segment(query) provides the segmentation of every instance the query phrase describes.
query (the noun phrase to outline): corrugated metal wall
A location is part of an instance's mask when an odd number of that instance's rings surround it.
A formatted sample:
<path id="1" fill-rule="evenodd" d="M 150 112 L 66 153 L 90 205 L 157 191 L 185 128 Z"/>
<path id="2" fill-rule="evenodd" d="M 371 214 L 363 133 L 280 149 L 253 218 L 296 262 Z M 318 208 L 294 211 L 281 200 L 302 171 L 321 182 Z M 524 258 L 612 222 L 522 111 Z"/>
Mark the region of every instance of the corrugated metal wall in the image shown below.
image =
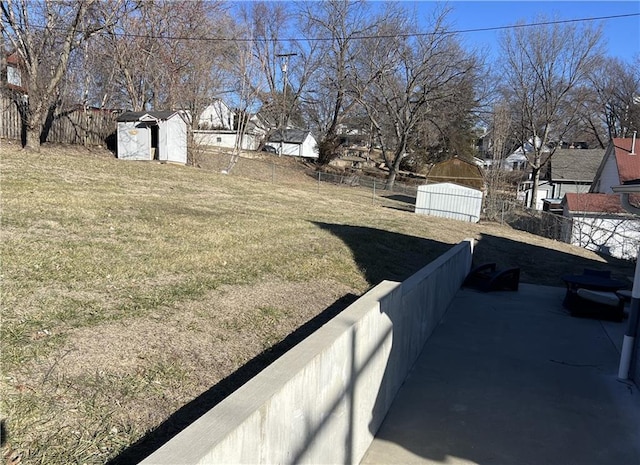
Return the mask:
<path id="1" fill-rule="evenodd" d="M 483 195 L 481 191 L 465 187 L 450 183 L 442 183 L 438 184 L 423 185 L 418 187 L 416 200 L 415 213 L 442 217 L 476 223 L 474 222 L 479 222 L 482 205 L 482 199 Z"/>

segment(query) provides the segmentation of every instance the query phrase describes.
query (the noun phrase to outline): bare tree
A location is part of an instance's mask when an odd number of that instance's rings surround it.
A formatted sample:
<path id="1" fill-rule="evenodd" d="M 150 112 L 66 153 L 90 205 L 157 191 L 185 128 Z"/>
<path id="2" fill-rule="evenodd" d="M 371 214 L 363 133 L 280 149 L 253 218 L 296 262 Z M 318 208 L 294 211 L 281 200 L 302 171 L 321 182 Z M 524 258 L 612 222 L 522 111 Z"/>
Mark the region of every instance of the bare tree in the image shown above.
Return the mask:
<path id="1" fill-rule="evenodd" d="M 640 54 L 633 62 L 626 63 L 618 59 L 608 57 L 602 58 L 589 75 L 589 85 L 584 89 L 580 115 L 582 123 L 586 131 L 590 132 L 601 148 L 605 148 L 610 139 L 618 137 L 630 137 L 634 131 L 640 131 Z"/>
<path id="2" fill-rule="evenodd" d="M 505 170 L 504 161 L 514 147 L 512 114 L 506 102 L 497 101 L 493 107 L 491 114 L 492 118 L 489 127 L 487 136 L 489 140 L 487 149 L 491 158 L 489 165 L 485 172 L 485 179 L 487 187 L 487 194 L 484 199 L 488 216 L 495 216 L 503 210 L 504 201 L 514 200 L 514 193 L 511 188 L 512 172 Z"/>
<path id="3" fill-rule="evenodd" d="M 382 16 L 372 14 L 369 4 L 363 1 L 339 0 L 306 3 L 300 13 L 304 26 L 303 31 L 309 39 L 316 40 L 320 47 L 318 55 L 323 58 L 318 63 L 312 78 L 311 90 L 304 101 L 311 103 L 307 107 L 313 116 L 315 128 L 319 137 L 319 158 L 322 163 L 328 162 L 335 156 L 338 144 L 337 135 L 337 127 L 357 102 L 349 92 L 351 85 L 350 69 L 355 61 L 358 48 L 357 41 L 373 31 L 376 23 L 383 20 Z"/>
<path id="4" fill-rule="evenodd" d="M 39 150 L 41 132 L 47 116 L 60 97 L 60 86 L 67 72 L 69 62 L 74 51 L 84 42 L 111 23 L 120 11 L 118 2 L 114 2 L 111 8 L 102 9 L 100 3 L 94 0 L 82 0 L 71 2 L 53 1 L 7 0 L 0 3 L 4 32 L 12 46 L 19 54 L 24 64 L 25 80 L 28 93 L 28 101 L 22 107 L 23 124 L 26 128 L 25 149 Z"/>
<path id="5" fill-rule="evenodd" d="M 416 22 L 407 15 L 392 11 L 387 13 L 387 20 L 377 30 L 377 37 L 361 41 L 362 46 L 358 52 L 359 62 L 353 74 L 354 93 L 358 101 L 365 109 L 370 120 L 378 135 L 381 147 L 390 147 L 391 156 L 382 151 L 389 170 L 387 189 L 393 188 L 402 161 L 410 147 L 411 135 L 422 122 L 429 121 L 435 124 L 438 110 L 459 103 L 461 95 L 471 90 L 467 80 L 473 76 L 477 61 L 462 50 L 454 35 L 447 30 L 446 20 L 447 10 L 436 12 L 427 31 L 414 36 L 408 35 L 406 31 L 419 31 Z"/>
<path id="6" fill-rule="evenodd" d="M 512 110 L 518 142 L 526 155 L 532 174 L 532 193 L 530 206 L 534 207 L 536 202 L 541 169 L 550 159 L 557 146 L 577 123 L 579 103 L 575 90 L 584 83 L 600 54 L 601 29 L 577 24 L 552 24 L 532 27 L 516 27 L 504 33 L 501 40 L 504 73 L 502 79 L 503 86 L 502 93 Z M 530 153 L 523 150 L 526 145 L 531 147 Z"/>
<path id="7" fill-rule="evenodd" d="M 283 3 L 255 2 L 242 9 L 242 17 L 251 38 L 253 61 L 260 70 L 259 74 L 251 73 L 252 79 L 249 84 L 258 95 L 261 102 L 261 115 L 272 123 L 283 124 L 287 106 L 283 94 L 283 84 L 280 79 L 281 73 L 282 60 L 279 55 L 291 53 L 291 45 L 279 35 L 290 26 L 291 14 Z"/>
<path id="8" fill-rule="evenodd" d="M 264 93 L 261 86 L 263 82 L 260 63 L 251 50 L 252 46 L 251 42 L 238 42 L 234 50 L 235 60 L 231 61 L 232 65 L 230 71 L 234 84 L 232 87 L 235 98 L 236 116 L 235 120 L 236 138 L 231 157 L 227 166 L 222 173 L 229 174 L 238 161 L 244 140 L 248 130 L 251 113 L 255 111 L 259 103 L 259 96 Z M 246 36 L 251 37 L 251 27 L 245 24 Z"/>

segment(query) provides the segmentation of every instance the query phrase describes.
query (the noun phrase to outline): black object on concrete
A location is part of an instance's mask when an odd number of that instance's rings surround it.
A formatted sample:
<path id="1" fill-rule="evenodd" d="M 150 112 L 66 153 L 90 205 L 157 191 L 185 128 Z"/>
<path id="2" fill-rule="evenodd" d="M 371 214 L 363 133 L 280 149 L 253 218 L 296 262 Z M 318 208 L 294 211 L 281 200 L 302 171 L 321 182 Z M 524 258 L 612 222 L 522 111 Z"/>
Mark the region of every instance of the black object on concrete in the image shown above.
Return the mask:
<path id="1" fill-rule="evenodd" d="M 511 268 L 503 270 L 498 270 L 496 263 L 486 263 L 475 268 L 468 274 L 463 283 L 463 287 L 468 287 L 477 289 L 484 292 L 503 290 L 517 291 L 519 286 L 520 268 Z"/>
<path id="2" fill-rule="evenodd" d="M 626 282 L 610 278 L 610 273 L 586 269 L 579 275 L 563 275 L 562 279 L 566 285 L 566 292 L 563 305 L 569 311 L 572 316 L 601 319 L 602 320 L 621 321 L 624 317 L 624 300 L 614 293 L 627 286 Z M 604 295 L 598 299 L 597 292 L 606 294 L 610 293 L 615 298 L 608 302 Z M 580 289 L 591 291 L 596 291 L 596 293 L 580 293 Z"/>

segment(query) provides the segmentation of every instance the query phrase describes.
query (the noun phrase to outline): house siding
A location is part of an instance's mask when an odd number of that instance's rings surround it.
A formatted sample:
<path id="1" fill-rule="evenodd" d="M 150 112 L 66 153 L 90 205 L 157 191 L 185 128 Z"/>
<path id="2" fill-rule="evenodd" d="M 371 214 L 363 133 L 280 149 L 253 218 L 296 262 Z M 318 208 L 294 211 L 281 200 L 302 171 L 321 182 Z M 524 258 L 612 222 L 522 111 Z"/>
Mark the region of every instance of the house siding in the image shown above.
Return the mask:
<path id="1" fill-rule="evenodd" d="M 601 165 L 591 187 L 590 192 L 595 193 L 613 193 L 611 186 L 619 184 L 619 177 L 616 159 L 615 156 L 615 152 L 611 143 L 607 149 Z"/>
<path id="2" fill-rule="evenodd" d="M 617 258 L 628 259 L 635 259 L 637 255 L 640 241 L 640 220 L 633 218 L 625 218 L 593 214 L 572 214 L 565 211 L 565 217 L 570 219 L 571 230 L 564 233 L 568 243 L 593 251 L 607 254 Z"/>
<path id="3" fill-rule="evenodd" d="M 311 135 L 307 135 L 303 143 L 302 147 L 301 156 L 312 158 L 318 158 L 317 144 L 315 140 Z"/>
<path id="4" fill-rule="evenodd" d="M 205 129 L 213 129 L 215 128 L 233 130 L 235 113 L 229 109 L 225 103 L 218 100 L 205 108 L 201 114 L 199 120 L 199 127 Z"/>
<path id="5" fill-rule="evenodd" d="M 232 149 L 235 147 L 236 137 L 236 132 L 218 131 L 202 131 L 194 131 L 194 142 L 199 145 L 209 146 Z M 256 150 L 259 148 L 260 138 L 252 134 L 245 134 L 243 138 L 242 145 L 242 150 Z"/>
<path id="6" fill-rule="evenodd" d="M 557 182 L 553 184 L 553 189 L 552 198 L 561 199 L 565 194 L 570 193 L 588 193 L 590 188 L 590 184 L 583 184 L 576 182 L 573 183 L 569 182 Z"/>
<path id="7" fill-rule="evenodd" d="M 617 168 L 617 164 L 616 160 L 614 156 L 610 156 L 607 161 L 605 165 L 603 170 L 599 192 L 604 193 L 614 193 L 610 186 L 619 185 L 619 177 Z"/>

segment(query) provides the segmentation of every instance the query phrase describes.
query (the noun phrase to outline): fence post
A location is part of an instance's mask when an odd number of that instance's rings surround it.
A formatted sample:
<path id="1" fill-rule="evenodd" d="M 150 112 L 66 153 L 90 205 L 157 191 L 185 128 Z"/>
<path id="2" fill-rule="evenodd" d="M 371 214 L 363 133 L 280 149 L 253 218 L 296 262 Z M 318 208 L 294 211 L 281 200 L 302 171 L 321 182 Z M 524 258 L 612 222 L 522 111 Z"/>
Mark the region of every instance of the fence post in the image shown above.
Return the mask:
<path id="1" fill-rule="evenodd" d="M 321 176 L 321 172 L 318 172 L 318 193 L 320 193 L 320 188 Z"/>
<path id="2" fill-rule="evenodd" d="M 275 165 L 276 164 L 272 163 L 272 183 L 275 183 Z"/>
<path id="3" fill-rule="evenodd" d="M 376 181 L 374 178 L 373 183 L 373 191 L 372 200 L 372 204 L 375 204 L 376 186 Z"/>

